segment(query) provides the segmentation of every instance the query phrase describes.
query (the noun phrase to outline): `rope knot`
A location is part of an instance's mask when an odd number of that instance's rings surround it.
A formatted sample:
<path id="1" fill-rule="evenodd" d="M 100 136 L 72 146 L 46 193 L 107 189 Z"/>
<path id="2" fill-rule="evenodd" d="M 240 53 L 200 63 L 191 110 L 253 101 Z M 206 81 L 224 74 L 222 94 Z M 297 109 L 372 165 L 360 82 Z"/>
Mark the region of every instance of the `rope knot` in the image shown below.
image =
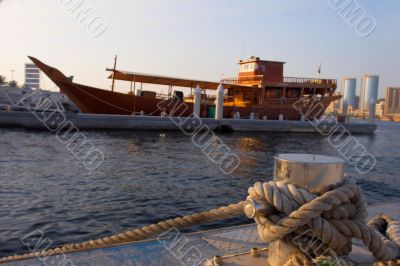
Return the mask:
<path id="1" fill-rule="evenodd" d="M 259 212 L 254 215 L 254 219 L 257 224 L 260 239 L 266 242 L 272 242 L 278 240 L 282 240 L 294 246 L 310 258 L 310 260 L 327 254 L 337 257 L 348 255 L 351 251 L 353 237 L 362 240 L 377 260 L 394 260 L 400 256 L 400 223 L 394 221 L 388 217 L 378 217 L 367 225 L 366 221 L 367 213 L 367 205 L 361 190 L 353 179 L 347 176 L 342 184 L 321 195 L 314 194 L 305 189 L 297 187 L 284 181 L 257 183 L 248 190 L 248 199 L 268 208 L 268 212 Z"/>

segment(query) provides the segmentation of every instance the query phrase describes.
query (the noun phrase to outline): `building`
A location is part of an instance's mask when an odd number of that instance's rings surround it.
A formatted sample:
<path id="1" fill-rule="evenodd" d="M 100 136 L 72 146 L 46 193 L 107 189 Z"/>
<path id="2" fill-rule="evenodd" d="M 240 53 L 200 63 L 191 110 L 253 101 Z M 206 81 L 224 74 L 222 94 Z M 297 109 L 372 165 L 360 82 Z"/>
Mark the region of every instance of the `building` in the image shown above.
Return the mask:
<path id="1" fill-rule="evenodd" d="M 396 115 L 400 114 L 400 87 L 388 87 L 386 91 L 385 111 L 385 115 L 389 116 L 392 115 Z"/>
<path id="2" fill-rule="evenodd" d="M 40 89 L 40 71 L 38 67 L 35 64 L 31 63 L 26 63 L 25 66 L 25 87 L 27 88 L 36 89 Z"/>
<path id="3" fill-rule="evenodd" d="M 379 99 L 377 103 L 376 104 L 376 116 L 380 118 L 383 118 L 385 115 L 385 99 Z"/>
<path id="4" fill-rule="evenodd" d="M 372 100 L 376 102 L 377 101 L 379 85 L 379 76 L 377 75 L 365 75 L 362 77 L 361 88 L 360 93 L 359 108 L 361 112 L 369 110 L 369 106 Z"/>

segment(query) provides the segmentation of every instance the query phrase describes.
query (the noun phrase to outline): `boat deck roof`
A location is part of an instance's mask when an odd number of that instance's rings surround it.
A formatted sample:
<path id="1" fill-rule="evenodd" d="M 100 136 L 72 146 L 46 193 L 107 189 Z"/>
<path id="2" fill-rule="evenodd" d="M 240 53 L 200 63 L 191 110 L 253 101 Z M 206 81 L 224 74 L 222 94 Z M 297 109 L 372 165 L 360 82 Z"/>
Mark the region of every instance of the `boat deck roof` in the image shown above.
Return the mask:
<path id="1" fill-rule="evenodd" d="M 195 79 L 189 79 L 167 76 L 149 74 L 119 70 L 107 69 L 107 71 L 111 71 L 112 73 L 108 78 L 117 80 L 135 82 L 140 83 L 161 85 L 174 86 L 181 87 L 194 88 L 198 85 L 203 89 L 213 90 L 217 90 L 221 83 L 217 82 L 207 81 Z M 224 89 L 247 88 L 254 88 L 254 86 L 231 84 L 223 83 Z"/>

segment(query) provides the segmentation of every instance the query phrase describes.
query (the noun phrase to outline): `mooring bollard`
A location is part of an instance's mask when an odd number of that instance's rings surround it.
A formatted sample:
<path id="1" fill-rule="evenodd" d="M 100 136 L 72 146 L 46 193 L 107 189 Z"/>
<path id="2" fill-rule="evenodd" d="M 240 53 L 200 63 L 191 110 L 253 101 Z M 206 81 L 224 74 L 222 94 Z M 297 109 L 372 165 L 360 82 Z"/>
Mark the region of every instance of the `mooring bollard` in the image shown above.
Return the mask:
<path id="1" fill-rule="evenodd" d="M 375 99 L 371 99 L 369 103 L 368 102 L 369 106 L 368 121 L 371 125 L 372 124 L 375 122 L 376 110 L 376 101 Z"/>
<path id="2" fill-rule="evenodd" d="M 201 89 L 199 85 L 198 84 L 194 91 L 194 109 L 193 113 L 200 117 L 201 107 L 201 101 L 202 93 Z"/>
<path id="3" fill-rule="evenodd" d="M 249 116 L 250 121 L 251 120 L 254 120 L 255 119 L 255 115 L 254 112 L 251 112 Z"/>
<path id="4" fill-rule="evenodd" d="M 310 192 L 319 195 L 324 193 L 331 189 L 336 187 L 344 182 L 344 161 L 338 158 L 320 155 L 304 154 L 281 154 L 275 158 L 274 175 L 274 181 L 284 181 L 297 187 L 306 189 Z M 280 266 L 286 264 L 293 254 L 298 253 L 298 247 L 293 243 L 287 242 L 284 240 L 278 240 L 269 244 L 268 263 L 272 266 Z M 267 216 L 275 212 L 275 209 L 269 205 L 248 198 L 244 207 L 244 212 L 249 218 L 253 218 L 258 215 Z"/>
<path id="5" fill-rule="evenodd" d="M 218 86 L 217 93 L 216 103 L 215 118 L 216 120 L 220 120 L 223 119 L 223 112 L 224 94 L 224 88 L 222 84 L 222 83 Z"/>
<path id="6" fill-rule="evenodd" d="M 345 123 L 348 123 L 348 110 L 349 106 L 347 100 L 345 99 L 343 103 L 342 110 L 342 115 L 343 115 L 345 119 Z"/>
<path id="7" fill-rule="evenodd" d="M 284 180 L 287 182 L 302 188 L 306 189 L 312 193 L 318 194 L 322 194 L 342 183 L 344 179 L 344 161 L 339 158 L 319 155 L 303 154 L 281 154 L 275 158 L 274 177 L 274 181 L 279 181 Z M 271 266 L 284 265 L 292 255 L 297 252 L 297 247 L 292 243 L 288 243 L 284 240 L 278 240 L 269 244 L 269 250 L 268 261 Z"/>

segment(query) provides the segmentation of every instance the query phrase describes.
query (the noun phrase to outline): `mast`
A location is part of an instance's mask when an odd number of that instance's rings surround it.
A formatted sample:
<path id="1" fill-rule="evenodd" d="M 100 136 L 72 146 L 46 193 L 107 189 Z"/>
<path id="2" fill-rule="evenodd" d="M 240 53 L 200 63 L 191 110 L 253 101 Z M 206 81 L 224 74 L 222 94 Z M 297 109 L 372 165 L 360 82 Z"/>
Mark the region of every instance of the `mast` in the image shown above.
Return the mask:
<path id="1" fill-rule="evenodd" d="M 115 74 L 117 62 L 117 55 L 115 55 L 114 64 L 113 72 L 113 76 L 111 89 L 112 93 L 114 91 L 115 79 Z"/>

